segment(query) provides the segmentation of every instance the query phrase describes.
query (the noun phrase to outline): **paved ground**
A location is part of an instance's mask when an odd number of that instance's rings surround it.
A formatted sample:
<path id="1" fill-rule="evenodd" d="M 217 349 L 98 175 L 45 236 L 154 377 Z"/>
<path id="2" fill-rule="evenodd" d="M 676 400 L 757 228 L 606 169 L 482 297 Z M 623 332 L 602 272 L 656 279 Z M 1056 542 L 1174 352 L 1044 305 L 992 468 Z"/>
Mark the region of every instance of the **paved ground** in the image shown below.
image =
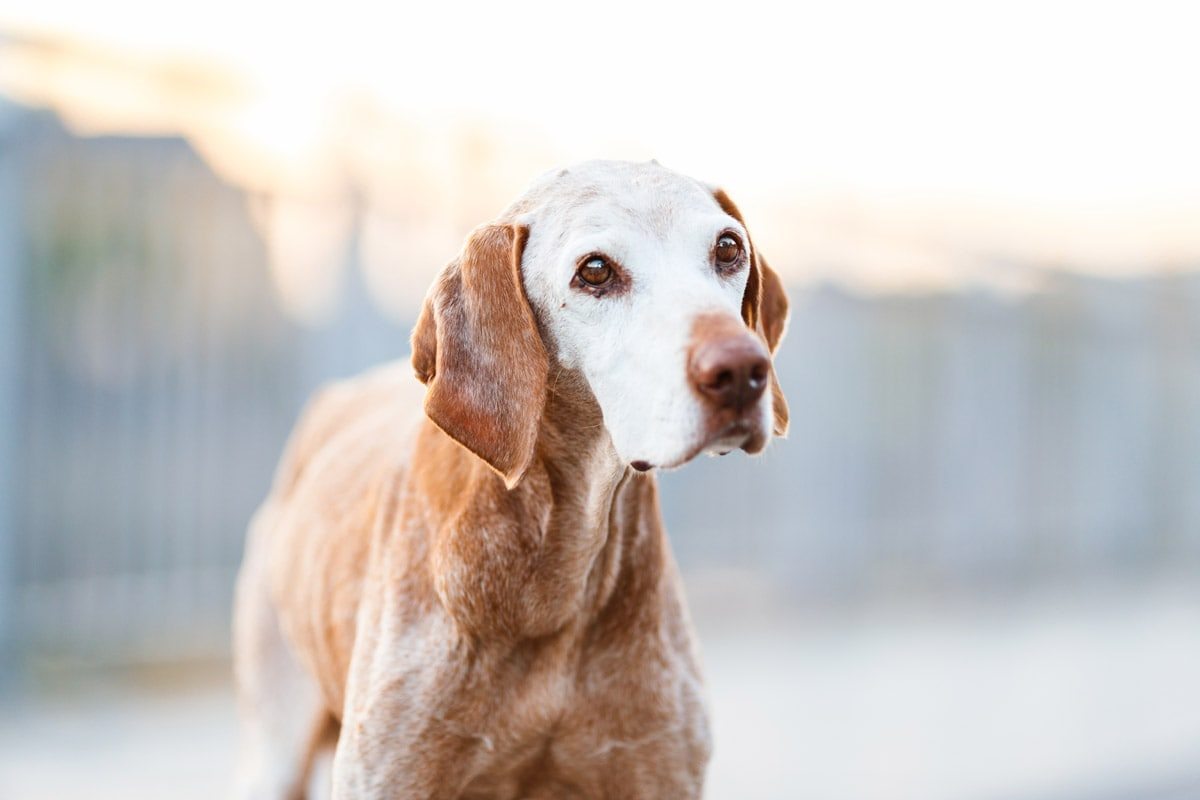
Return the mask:
<path id="1" fill-rule="evenodd" d="M 821 798 L 856 800 L 1179 800 L 1200 798 L 1200 588 L 1175 585 L 1052 597 L 928 612 L 900 611 L 854 616 L 845 613 L 759 626 L 703 625 L 716 742 L 707 797 L 746 800 Z M 0 800 L 137 800 L 155 798 L 210 800 L 224 796 L 235 743 L 232 701 L 221 670 L 184 673 L 150 673 L 46 689 L 36 696 L 10 697 L 0 709 Z"/>

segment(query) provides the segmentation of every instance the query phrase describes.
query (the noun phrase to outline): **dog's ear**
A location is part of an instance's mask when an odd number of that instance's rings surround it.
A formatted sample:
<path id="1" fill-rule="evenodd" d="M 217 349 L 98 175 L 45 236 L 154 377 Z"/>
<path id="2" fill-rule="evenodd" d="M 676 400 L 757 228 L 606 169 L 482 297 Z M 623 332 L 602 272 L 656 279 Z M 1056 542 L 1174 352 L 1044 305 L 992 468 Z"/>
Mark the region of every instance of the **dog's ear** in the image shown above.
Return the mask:
<path id="1" fill-rule="evenodd" d="M 781 280 L 770 266 L 751 240 L 748 244 L 751 253 L 749 273 L 742 303 L 742 315 L 747 325 L 759 333 L 774 355 L 786 331 L 789 303 Z M 788 406 L 772 365 L 771 373 L 772 401 L 774 420 L 774 433 L 779 436 L 786 435 L 789 419 Z M 713 191 L 714 197 L 723 211 L 738 220 L 749 233 L 749 229 L 737 207 L 724 191 L 718 188 Z"/>
<path id="2" fill-rule="evenodd" d="M 469 237 L 460 256 L 448 265 L 430 290 L 412 334 L 412 363 L 418 377 L 428 387 L 424 406 L 427 416 L 443 431 L 499 472 L 510 490 L 519 482 L 533 459 L 545 394 L 548 359 L 521 281 L 520 266 L 528 229 L 524 226 L 499 224 L 478 227 Z"/>

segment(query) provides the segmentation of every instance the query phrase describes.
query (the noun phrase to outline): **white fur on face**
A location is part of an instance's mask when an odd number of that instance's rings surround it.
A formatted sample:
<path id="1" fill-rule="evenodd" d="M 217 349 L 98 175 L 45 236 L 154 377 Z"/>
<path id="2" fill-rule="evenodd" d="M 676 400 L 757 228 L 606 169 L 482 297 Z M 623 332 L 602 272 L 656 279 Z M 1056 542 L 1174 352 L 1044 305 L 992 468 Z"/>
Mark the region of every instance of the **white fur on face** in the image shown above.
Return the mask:
<path id="1" fill-rule="evenodd" d="M 702 314 L 722 313 L 741 319 L 741 304 L 748 276 L 748 263 L 733 275 L 720 276 L 712 262 L 712 247 L 723 231 L 735 230 L 747 248 L 750 240 L 740 223 L 720 209 L 709 187 L 652 163 L 590 162 L 540 179 L 512 209 L 516 221 L 530 226 L 521 267 L 527 295 L 545 324 L 561 365 L 582 372 L 595 395 L 618 457 L 626 464 L 642 461 L 658 467 L 679 465 L 705 447 L 705 411 L 688 381 L 688 356 L 694 321 Z M 602 253 L 620 265 L 629 280 L 626 291 L 598 297 L 571 285 L 581 256 Z M 770 433 L 770 392 L 759 402 L 762 430 Z"/>

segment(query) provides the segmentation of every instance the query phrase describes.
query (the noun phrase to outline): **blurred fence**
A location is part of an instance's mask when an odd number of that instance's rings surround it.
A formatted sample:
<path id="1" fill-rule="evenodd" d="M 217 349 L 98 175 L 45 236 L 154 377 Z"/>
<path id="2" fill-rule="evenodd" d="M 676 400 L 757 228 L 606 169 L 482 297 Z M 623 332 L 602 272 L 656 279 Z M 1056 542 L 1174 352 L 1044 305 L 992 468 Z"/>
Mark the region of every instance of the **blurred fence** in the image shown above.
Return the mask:
<path id="1" fill-rule="evenodd" d="M 1012 297 L 972 291 L 911 296 L 858 296 L 827 287 L 793 294 L 793 320 L 776 366 L 791 405 L 791 435 L 761 459 L 730 469 L 702 463 L 689 473 L 669 476 L 666 510 L 687 537 L 675 537 L 688 562 L 737 564 L 767 572 L 795 597 L 856 594 L 899 589 L 914 591 L 1010 588 L 1043 578 L 1113 576 L 1196 560 L 1200 553 L 1200 275 L 1190 273 L 1116 282 L 1051 273 L 1039 292 Z"/>
<path id="2" fill-rule="evenodd" d="M 125 661 L 206 656 L 225 652 L 231 588 L 247 519 L 265 491 L 284 438 L 303 400 L 318 382 L 406 352 L 407 327 L 380 316 L 357 275 L 353 245 L 338 317 L 319 331 L 300 328 L 279 310 L 245 195 L 218 180 L 186 143 L 176 139 L 76 138 L 47 116 L 9 109 L 0 134 L 0 479 L 0 632 L 17 655 Z M 1194 272 L 1110 282 L 1055 273 L 1035 293 L 1003 296 L 985 290 L 911 295 L 858 295 L 827 286 L 793 292 L 793 322 L 777 367 L 792 407 L 792 436 L 759 459 L 707 460 L 664 477 L 664 509 L 685 571 L 740 570 L 795 598 L 886 592 L 892 588 L 1010 586 L 1043 576 L 1151 569 L 1200 556 L 1200 282 Z"/>
<path id="3" fill-rule="evenodd" d="M 138 647 L 211 648 L 220 632 L 240 525 L 271 467 L 271 453 L 291 411 L 296 353 L 280 315 L 273 311 L 262 267 L 262 248 L 246 219 L 237 193 L 219 183 L 180 140 L 74 139 L 43 117 L 9 130 L 3 144 L 5 216 L 18 221 L 19 234 L 0 257 L 0 265 L 18 291 L 15 414 L 2 421 L 14 438 L 14 496 L 9 511 L 17 637 L 23 644 L 53 651 L 98 653 L 115 645 L 120 655 Z"/>

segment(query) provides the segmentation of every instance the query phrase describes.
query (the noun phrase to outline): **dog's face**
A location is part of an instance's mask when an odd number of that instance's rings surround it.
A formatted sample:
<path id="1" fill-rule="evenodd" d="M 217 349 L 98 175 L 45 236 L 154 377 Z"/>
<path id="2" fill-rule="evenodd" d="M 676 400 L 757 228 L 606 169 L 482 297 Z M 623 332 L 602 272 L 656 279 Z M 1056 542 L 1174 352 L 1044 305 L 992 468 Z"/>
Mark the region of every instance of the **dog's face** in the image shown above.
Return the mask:
<path id="1" fill-rule="evenodd" d="M 742 222 L 720 206 L 711 189 L 654 164 L 591 163 L 547 178 L 531 191 L 535 207 L 516 218 L 530 230 L 521 268 L 528 297 L 544 324 L 552 351 L 561 365 L 584 375 L 603 413 L 604 422 L 621 461 L 640 467 L 675 467 L 705 450 L 725 452 L 740 446 L 754 453 L 762 449 L 771 430 L 770 355 L 765 343 L 746 326 L 741 313 L 751 266 L 750 238 Z"/>
<path id="2" fill-rule="evenodd" d="M 476 230 L 459 260 L 450 265 L 431 294 L 414 335 L 414 366 L 430 388 L 425 410 L 438 425 L 490 463 L 514 486 L 530 460 L 538 426 L 526 419 L 531 408 L 540 416 L 549 364 L 582 374 L 595 398 L 618 458 L 637 469 L 678 466 L 702 452 L 761 451 L 772 433 L 786 430 L 787 410 L 772 369 L 771 355 L 783 332 L 788 307 L 779 282 L 755 248 L 737 210 L 724 194 L 653 163 L 592 162 L 542 178 L 508 211 L 506 223 Z"/>

